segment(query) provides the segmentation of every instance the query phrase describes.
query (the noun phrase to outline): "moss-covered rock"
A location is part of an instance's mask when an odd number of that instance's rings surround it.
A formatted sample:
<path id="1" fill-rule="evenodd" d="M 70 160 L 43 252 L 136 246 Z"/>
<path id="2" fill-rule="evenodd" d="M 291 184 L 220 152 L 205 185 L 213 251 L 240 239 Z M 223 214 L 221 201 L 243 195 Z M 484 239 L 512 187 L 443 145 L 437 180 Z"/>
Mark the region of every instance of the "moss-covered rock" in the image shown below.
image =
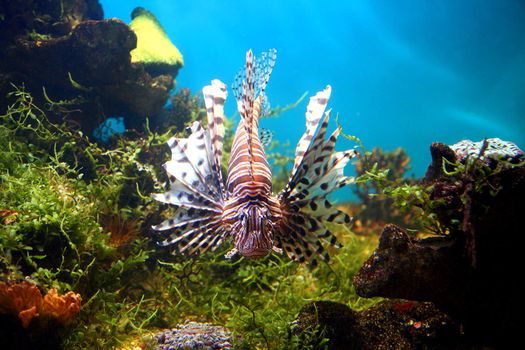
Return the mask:
<path id="1" fill-rule="evenodd" d="M 48 0 L 44 1 L 36 0 L 26 0 L 22 1 L 0 1 L 0 8 L 0 43 L 8 42 L 13 38 L 20 35 L 27 35 L 36 40 L 43 37 L 59 37 L 67 34 L 77 25 L 82 21 L 91 20 L 101 20 L 104 18 L 102 7 L 98 0 Z"/>
<path id="2" fill-rule="evenodd" d="M 445 314 L 438 309 L 431 303 L 415 302 L 400 300 L 383 301 L 372 307 L 360 312 L 355 312 L 345 304 L 329 301 L 317 301 L 309 303 L 302 308 L 291 330 L 291 334 L 299 338 L 301 344 L 300 348 L 341 350 L 352 349 L 463 349 L 461 336 L 459 324 L 455 323 Z"/>
<path id="3" fill-rule="evenodd" d="M 301 310 L 291 329 L 291 335 L 297 336 L 304 345 L 314 348 L 345 349 L 350 349 L 358 343 L 358 336 L 351 330 L 355 328 L 357 321 L 357 313 L 346 305 L 337 302 L 321 300 L 306 304 Z"/>
<path id="4" fill-rule="evenodd" d="M 183 59 L 182 55 L 175 45 L 171 42 L 163 28 L 153 13 L 141 7 L 136 7 L 131 14 L 132 20 L 130 26 L 137 36 L 137 47 L 131 51 L 131 58 L 132 62 L 139 62 L 144 64 L 148 72 L 153 75 L 168 74 L 176 75 L 179 69 L 183 64 Z"/>

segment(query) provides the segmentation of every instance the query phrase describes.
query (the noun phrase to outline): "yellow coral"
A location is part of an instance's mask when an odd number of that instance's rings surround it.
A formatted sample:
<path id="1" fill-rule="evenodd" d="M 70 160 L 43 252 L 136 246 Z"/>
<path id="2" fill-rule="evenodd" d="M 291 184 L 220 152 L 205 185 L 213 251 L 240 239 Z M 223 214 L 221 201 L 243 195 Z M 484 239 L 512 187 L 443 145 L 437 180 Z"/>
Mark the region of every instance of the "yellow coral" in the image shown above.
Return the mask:
<path id="1" fill-rule="evenodd" d="M 155 16 L 147 10 L 138 6 L 132 13 L 132 20 L 130 26 L 137 36 L 137 47 L 131 51 L 131 56 L 132 62 L 139 62 L 156 65 L 157 64 L 178 67 L 183 66 L 183 58 L 180 52 L 170 40 Z"/>

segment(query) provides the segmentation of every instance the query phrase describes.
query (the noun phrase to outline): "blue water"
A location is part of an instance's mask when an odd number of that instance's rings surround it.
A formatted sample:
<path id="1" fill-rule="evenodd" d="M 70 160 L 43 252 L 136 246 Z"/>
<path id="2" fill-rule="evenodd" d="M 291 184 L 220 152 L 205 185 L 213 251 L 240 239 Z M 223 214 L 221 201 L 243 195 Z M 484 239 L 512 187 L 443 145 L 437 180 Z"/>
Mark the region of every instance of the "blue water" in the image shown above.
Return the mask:
<path id="1" fill-rule="evenodd" d="M 293 0 L 239 1 L 227 0 L 127 1 L 103 0 L 105 17 L 117 17 L 129 23 L 131 11 L 137 6 L 145 7 L 156 15 L 175 44 L 183 54 L 186 64 L 177 77 L 177 87 L 189 87 L 194 93 L 216 77 L 230 85 L 237 70 L 243 65 L 245 51 L 251 48 L 257 53 L 270 48 L 277 48 L 278 59 L 268 87 L 268 95 L 272 105 L 285 105 L 294 101 L 306 91 L 312 94 L 330 84 L 333 90 L 330 106 L 338 113 L 345 132 L 359 137 L 369 149 L 378 146 L 391 150 L 401 145 L 411 155 L 413 172 L 418 176 L 422 176 L 430 160 L 429 146 L 434 140 L 451 144 L 463 139 L 481 140 L 486 137 L 496 137 L 513 141 L 523 149 L 525 145 L 525 2 L 521 0 L 487 1 L 428 0 L 424 1 L 381 1 Z M 262 120 L 262 126 L 274 131 L 274 138 L 284 142 L 290 140 L 290 153 L 304 130 L 305 99 L 302 105 L 276 119 Z M 235 106 L 231 92 L 226 112 L 232 116 Z M 351 145 L 346 140 L 339 145 L 340 150 Z"/>

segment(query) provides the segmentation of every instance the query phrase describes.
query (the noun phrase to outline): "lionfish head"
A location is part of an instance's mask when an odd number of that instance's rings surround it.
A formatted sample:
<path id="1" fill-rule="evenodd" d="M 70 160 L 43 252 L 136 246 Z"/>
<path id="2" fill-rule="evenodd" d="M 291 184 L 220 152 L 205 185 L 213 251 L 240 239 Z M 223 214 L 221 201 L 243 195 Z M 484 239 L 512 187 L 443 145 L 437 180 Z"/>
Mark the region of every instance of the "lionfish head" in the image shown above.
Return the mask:
<path id="1" fill-rule="evenodd" d="M 247 258 L 252 259 L 262 258 L 263 257 L 270 253 L 273 247 L 273 236 L 269 211 L 263 207 L 253 205 L 241 211 L 239 215 L 239 227 L 235 234 L 234 242 L 238 252 Z"/>

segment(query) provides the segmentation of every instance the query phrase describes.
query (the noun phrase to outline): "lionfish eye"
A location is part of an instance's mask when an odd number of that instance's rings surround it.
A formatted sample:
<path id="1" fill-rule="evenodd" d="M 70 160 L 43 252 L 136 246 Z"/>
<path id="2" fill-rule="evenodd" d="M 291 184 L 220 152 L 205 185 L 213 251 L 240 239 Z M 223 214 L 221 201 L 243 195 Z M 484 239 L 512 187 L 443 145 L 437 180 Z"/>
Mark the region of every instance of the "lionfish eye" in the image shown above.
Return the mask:
<path id="1" fill-rule="evenodd" d="M 248 217 L 245 212 L 241 212 L 239 215 L 239 221 L 243 223 L 243 225 L 246 225 L 248 220 Z"/>

